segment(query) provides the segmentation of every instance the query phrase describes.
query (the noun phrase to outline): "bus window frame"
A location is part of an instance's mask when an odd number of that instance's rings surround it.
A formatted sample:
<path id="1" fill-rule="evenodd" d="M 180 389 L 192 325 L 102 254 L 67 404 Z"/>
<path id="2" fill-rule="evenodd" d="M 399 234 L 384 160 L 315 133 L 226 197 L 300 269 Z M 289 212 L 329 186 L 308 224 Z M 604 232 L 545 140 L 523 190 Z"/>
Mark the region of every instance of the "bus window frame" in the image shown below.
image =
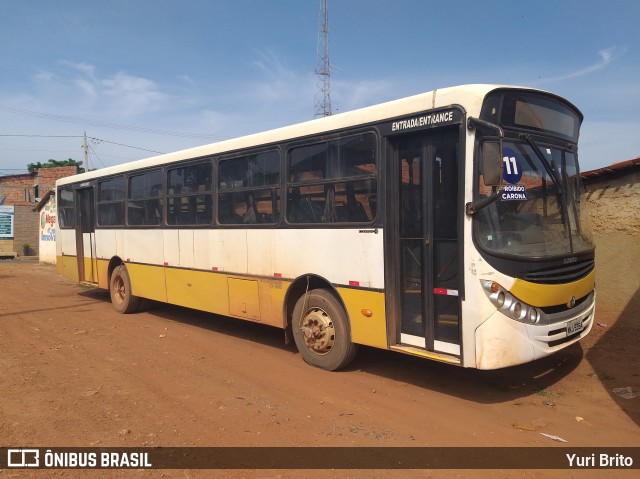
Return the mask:
<path id="1" fill-rule="evenodd" d="M 301 141 L 297 141 L 286 144 L 284 158 L 284 169 L 282 174 L 284 210 L 281 215 L 281 219 L 288 228 L 336 228 L 371 227 L 376 224 L 382 216 L 380 211 L 381 199 L 384 193 L 383 184 L 384 175 L 381 169 L 381 140 L 382 136 L 377 126 L 381 124 L 376 122 L 376 125 L 342 130 L 314 136 Z M 367 182 L 372 181 L 375 190 L 371 196 L 375 196 L 377 205 L 375 213 L 372 212 L 371 219 L 366 221 L 341 221 L 295 222 L 289 220 L 291 197 L 290 189 L 295 188 L 344 184 L 346 189 L 346 183 Z M 309 147 L 322 144 L 327 144 L 327 152 L 332 148 L 331 143 L 369 134 L 373 136 L 375 174 L 337 177 L 332 177 L 326 171 L 322 179 L 295 181 L 290 181 L 291 152 L 298 148 Z M 331 158 L 328 154 L 327 163 L 327 169 L 332 170 L 337 168 L 338 162 L 334 165 L 331 164 Z"/>
<path id="2" fill-rule="evenodd" d="M 96 191 L 95 196 L 95 210 L 96 220 L 95 222 L 96 228 L 111 229 L 115 228 L 122 229 L 127 227 L 126 218 L 127 213 L 126 208 L 128 189 L 128 184 L 127 173 L 120 173 L 118 174 L 110 175 L 91 182 L 91 186 L 95 188 Z M 124 182 L 124 195 L 122 200 L 100 200 L 101 187 L 102 183 L 112 180 L 122 178 Z M 100 205 L 109 205 L 118 204 L 118 203 L 122 204 L 123 211 L 122 214 L 122 223 L 118 224 L 102 224 L 100 220 Z"/>
<path id="3" fill-rule="evenodd" d="M 60 229 L 71 230 L 76 229 L 76 222 L 75 213 L 77 208 L 77 204 L 75 194 L 75 187 L 72 183 L 71 185 L 65 185 L 64 187 L 60 187 L 57 192 L 57 196 L 58 196 L 56 200 L 58 205 L 62 205 L 61 199 L 63 191 L 69 191 L 72 196 L 71 204 L 74 206 L 70 207 L 65 207 L 59 206 L 57 207 L 60 217 L 62 217 L 62 210 L 71 211 L 70 218 L 65 217 L 65 221 L 72 220 L 73 224 L 69 225 L 67 224 L 63 225 L 61 221 L 58 222 Z"/>
<path id="4" fill-rule="evenodd" d="M 507 131 L 522 133 L 527 132 L 547 138 L 549 137 L 577 145 L 579 134 L 584 117 L 582 112 L 564 98 L 549 92 L 534 90 L 529 91 L 520 89 L 498 88 L 486 94 L 481 108 L 479 118 L 503 127 Z M 517 123 L 516 118 L 507 116 L 507 112 L 515 114 L 516 104 L 519 100 L 549 109 L 547 103 L 564 108 L 575 115 L 574 136 L 566 135 L 558 131 L 535 127 L 531 125 Z M 513 102 L 513 110 L 507 110 L 505 105 L 509 102 Z M 536 104 L 535 99 L 542 100 Z"/>
<path id="5" fill-rule="evenodd" d="M 257 148 L 227 152 L 215 158 L 214 163 L 214 170 L 213 199 L 214 205 L 213 224 L 218 228 L 275 228 L 281 225 L 283 214 L 283 152 L 280 144 L 267 145 Z M 257 191 L 269 191 L 276 194 L 277 215 L 277 219 L 269 222 L 243 223 L 244 222 L 224 223 L 220 221 L 220 195 L 240 193 L 249 194 Z M 220 163 L 253 156 L 270 153 L 271 152 L 278 154 L 278 182 L 268 185 L 246 186 L 235 186 L 220 188 Z"/>
<path id="6" fill-rule="evenodd" d="M 214 211 L 215 183 L 216 179 L 215 172 L 215 164 L 213 156 L 205 156 L 203 157 L 193 158 L 169 163 L 162 165 L 163 170 L 164 192 L 163 198 L 164 200 L 164 220 L 163 227 L 171 229 L 202 229 L 211 228 L 214 223 Z M 172 170 L 204 165 L 210 165 L 211 170 L 210 189 L 201 192 L 199 191 L 176 195 L 174 194 L 169 195 L 169 175 Z M 198 197 L 196 196 L 210 196 L 208 203 L 211 210 L 211 214 L 208 223 L 188 223 L 174 224 L 169 222 L 169 201 L 178 198 Z"/>
<path id="7" fill-rule="evenodd" d="M 166 168 L 162 166 L 155 167 L 132 171 L 126 174 L 126 206 L 125 210 L 126 218 L 126 227 L 131 229 L 162 228 L 166 223 Z M 153 199 L 161 201 L 161 221 L 157 224 L 131 224 L 129 220 L 129 202 L 146 202 Z M 132 178 L 144 175 L 155 171 L 159 172 L 161 181 L 161 190 L 160 195 L 154 196 L 143 196 L 139 198 L 131 198 L 131 182 Z"/>

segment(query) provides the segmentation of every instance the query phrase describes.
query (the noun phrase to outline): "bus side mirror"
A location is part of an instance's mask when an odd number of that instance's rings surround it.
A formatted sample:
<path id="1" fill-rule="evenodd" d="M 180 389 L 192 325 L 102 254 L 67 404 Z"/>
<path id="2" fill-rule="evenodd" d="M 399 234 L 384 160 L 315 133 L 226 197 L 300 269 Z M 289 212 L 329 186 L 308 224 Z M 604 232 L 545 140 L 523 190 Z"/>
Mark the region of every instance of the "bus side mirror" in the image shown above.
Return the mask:
<path id="1" fill-rule="evenodd" d="M 499 186 L 501 182 L 503 160 L 502 153 L 502 141 L 495 142 L 493 141 L 484 141 L 482 148 L 482 169 L 483 181 L 486 186 Z"/>

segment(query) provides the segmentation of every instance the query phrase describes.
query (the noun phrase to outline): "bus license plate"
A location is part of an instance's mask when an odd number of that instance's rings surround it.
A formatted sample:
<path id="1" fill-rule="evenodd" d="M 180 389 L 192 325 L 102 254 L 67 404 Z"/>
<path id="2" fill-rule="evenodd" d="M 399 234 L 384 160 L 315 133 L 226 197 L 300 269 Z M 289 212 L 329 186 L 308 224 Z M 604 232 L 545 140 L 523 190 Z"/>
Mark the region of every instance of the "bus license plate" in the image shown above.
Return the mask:
<path id="1" fill-rule="evenodd" d="M 582 318 L 578 318 L 568 322 L 566 326 L 566 332 L 567 336 L 569 336 L 577 333 L 583 330 L 583 325 Z"/>

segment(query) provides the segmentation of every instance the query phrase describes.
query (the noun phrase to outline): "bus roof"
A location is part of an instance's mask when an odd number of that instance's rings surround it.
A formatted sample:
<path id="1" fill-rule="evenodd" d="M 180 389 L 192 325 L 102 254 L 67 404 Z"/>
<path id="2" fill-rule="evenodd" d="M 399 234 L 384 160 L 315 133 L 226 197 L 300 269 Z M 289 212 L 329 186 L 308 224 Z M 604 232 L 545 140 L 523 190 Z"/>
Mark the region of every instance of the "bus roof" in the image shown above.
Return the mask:
<path id="1" fill-rule="evenodd" d="M 498 88 L 514 88 L 532 90 L 531 88 L 488 84 L 471 84 L 439 89 L 400 99 L 280 128 L 174 152 L 125 163 L 61 179 L 55 183 L 59 186 L 122 173 L 166 164 L 178 161 L 209 156 L 237 150 L 280 142 L 315 134 L 337 130 L 356 125 L 363 125 L 450 105 L 461 105 L 469 115 L 478 116 L 485 96 L 490 92 Z"/>

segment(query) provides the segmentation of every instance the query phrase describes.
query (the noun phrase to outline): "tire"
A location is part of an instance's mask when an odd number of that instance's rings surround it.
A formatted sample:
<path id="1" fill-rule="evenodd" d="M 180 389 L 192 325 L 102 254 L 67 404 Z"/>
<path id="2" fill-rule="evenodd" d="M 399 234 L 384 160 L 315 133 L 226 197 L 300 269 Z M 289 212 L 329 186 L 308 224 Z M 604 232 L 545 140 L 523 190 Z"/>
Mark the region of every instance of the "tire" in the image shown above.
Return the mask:
<path id="1" fill-rule="evenodd" d="M 316 289 L 299 298 L 293 310 L 292 323 L 293 336 L 297 347 L 303 358 L 308 364 L 325 370 L 334 371 L 345 367 L 354 359 L 358 346 L 352 343 L 350 333 L 347 314 L 338 300 L 329 291 L 322 289 Z"/>
<path id="2" fill-rule="evenodd" d="M 132 313 L 138 310 L 141 302 L 141 298 L 131 294 L 131 282 L 125 265 L 120 265 L 113 270 L 109 283 L 110 287 L 110 291 L 111 301 L 114 307 L 119 313 L 126 314 Z"/>

